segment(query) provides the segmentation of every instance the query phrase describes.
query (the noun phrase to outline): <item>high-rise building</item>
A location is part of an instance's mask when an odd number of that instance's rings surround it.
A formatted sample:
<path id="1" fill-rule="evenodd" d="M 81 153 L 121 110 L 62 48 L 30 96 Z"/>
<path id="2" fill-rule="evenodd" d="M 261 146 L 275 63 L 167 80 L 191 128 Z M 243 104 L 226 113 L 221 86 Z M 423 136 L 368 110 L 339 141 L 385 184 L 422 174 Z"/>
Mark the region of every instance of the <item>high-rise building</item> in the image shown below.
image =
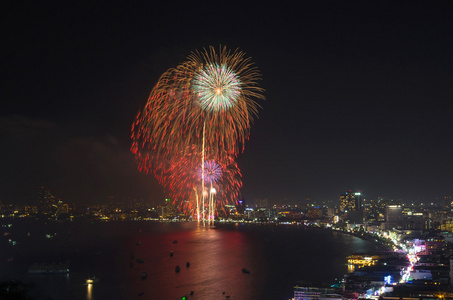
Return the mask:
<path id="1" fill-rule="evenodd" d="M 361 211 L 362 209 L 361 193 L 359 192 L 353 192 L 350 190 L 342 194 L 341 193 L 339 198 L 340 206 L 340 211 L 342 212 Z"/>
<path id="2" fill-rule="evenodd" d="M 387 207 L 386 205 L 385 218 L 385 229 L 400 228 L 402 225 L 402 216 L 403 218 L 402 210 L 403 210 L 401 205 L 388 205 Z"/>
<path id="3" fill-rule="evenodd" d="M 38 213 L 43 214 L 51 214 L 56 212 L 57 210 L 57 202 L 55 198 L 50 192 L 50 191 L 44 188 L 45 187 L 40 187 L 42 188 L 38 191 Z"/>

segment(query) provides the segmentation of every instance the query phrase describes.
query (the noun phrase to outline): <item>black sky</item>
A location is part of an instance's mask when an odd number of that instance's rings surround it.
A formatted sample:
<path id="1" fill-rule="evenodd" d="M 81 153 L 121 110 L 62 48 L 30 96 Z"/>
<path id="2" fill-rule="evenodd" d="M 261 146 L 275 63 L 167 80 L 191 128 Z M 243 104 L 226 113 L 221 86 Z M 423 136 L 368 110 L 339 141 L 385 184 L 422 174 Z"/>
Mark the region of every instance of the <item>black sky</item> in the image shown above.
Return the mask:
<path id="1" fill-rule="evenodd" d="M 369 199 L 382 195 L 409 201 L 419 199 L 429 200 L 453 194 L 453 125 L 451 101 L 453 97 L 453 5 L 447 1 L 317 1 L 289 3 L 275 1 L 271 4 L 257 3 L 251 5 L 220 2 L 205 6 L 193 2 L 166 4 L 153 2 L 129 4 L 111 1 L 93 4 L 11 3 L 5 7 L 2 36 L 0 137 L 2 141 L 0 156 L 0 201 L 22 203 L 34 198 L 40 186 L 48 187 L 58 197 L 71 202 L 100 201 L 112 195 L 119 199 L 140 197 L 152 201 L 163 200 L 163 193 L 152 177 L 137 173 L 129 149 L 130 126 L 136 113 L 144 104 L 153 86 L 164 71 L 179 64 L 193 50 L 220 44 L 246 52 L 261 70 L 266 98 L 243 154 L 237 159 L 243 174 L 243 196 L 247 199 L 268 198 L 273 202 L 311 198 L 318 200 L 335 200 L 341 192 L 350 189 L 361 190 Z"/>

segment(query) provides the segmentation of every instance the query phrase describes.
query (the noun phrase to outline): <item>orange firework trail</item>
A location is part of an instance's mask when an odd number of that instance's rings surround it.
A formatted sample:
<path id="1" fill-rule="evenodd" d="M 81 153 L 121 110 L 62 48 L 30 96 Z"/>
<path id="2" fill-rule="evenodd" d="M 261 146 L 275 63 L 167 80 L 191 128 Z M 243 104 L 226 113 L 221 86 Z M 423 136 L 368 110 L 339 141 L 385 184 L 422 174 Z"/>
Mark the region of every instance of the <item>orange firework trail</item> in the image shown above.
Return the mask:
<path id="1" fill-rule="evenodd" d="M 244 150 L 244 145 L 250 134 L 250 126 L 260 107 L 256 100 L 264 100 L 263 89 L 257 85 L 261 75 L 244 53 L 237 51 L 228 51 L 226 47 L 221 47 L 218 53 L 212 46 L 202 52 L 194 51 L 185 62 L 167 71 L 162 75 L 153 89 L 143 110 L 139 112 L 132 127 L 132 145 L 131 150 L 134 154 L 140 171 L 152 172 L 166 188 L 171 187 L 172 195 L 183 195 L 183 190 L 187 190 L 186 181 L 180 181 L 180 191 L 176 193 L 178 184 L 176 180 L 168 176 L 169 172 L 174 169 L 173 163 L 187 156 L 197 157 L 202 153 L 207 153 L 205 156 L 221 165 Z M 190 164 L 190 167 L 195 169 L 203 164 L 199 160 L 197 164 Z M 191 180 L 192 186 L 197 184 Z M 233 191 L 233 195 L 239 195 Z"/>

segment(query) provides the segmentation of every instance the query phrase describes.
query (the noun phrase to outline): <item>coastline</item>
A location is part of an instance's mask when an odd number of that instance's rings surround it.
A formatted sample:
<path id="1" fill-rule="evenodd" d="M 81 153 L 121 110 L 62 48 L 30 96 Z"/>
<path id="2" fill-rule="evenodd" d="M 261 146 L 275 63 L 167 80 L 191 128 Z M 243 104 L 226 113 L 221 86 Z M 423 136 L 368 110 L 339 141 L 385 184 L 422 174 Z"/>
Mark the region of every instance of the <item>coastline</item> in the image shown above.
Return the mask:
<path id="1" fill-rule="evenodd" d="M 330 230 L 341 233 L 354 236 L 373 243 L 378 246 L 378 247 L 380 251 L 389 252 L 394 252 L 392 247 L 389 245 L 388 245 L 381 241 L 377 240 L 373 237 L 369 235 L 365 234 L 364 235 L 355 233 L 353 232 L 349 232 L 340 230 L 336 230 L 330 229 Z"/>

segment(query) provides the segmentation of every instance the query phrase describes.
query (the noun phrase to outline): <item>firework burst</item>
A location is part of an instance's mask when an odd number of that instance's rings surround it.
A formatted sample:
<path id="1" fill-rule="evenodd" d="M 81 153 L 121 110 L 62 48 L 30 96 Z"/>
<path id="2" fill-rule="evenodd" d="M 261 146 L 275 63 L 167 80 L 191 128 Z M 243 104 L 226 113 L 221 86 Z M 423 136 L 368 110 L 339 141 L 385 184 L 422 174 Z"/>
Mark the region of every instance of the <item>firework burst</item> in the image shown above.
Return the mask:
<path id="1" fill-rule="evenodd" d="M 257 70 L 243 53 L 238 51 L 231 52 L 222 47 L 218 53 L 211 47 L 203 52 L 195 52 L 188 57 L 188 61 L 164 73 L 152 91 L 144 108 L 137 116 L 132 129 L 132 136 L 133 144 L 131 150 L 135 154 L 141 168 L 146 170 L 154 167 L 153 157 L 166 157 L 194 145 L 201 151 L 203 132 L 205 136 L 205 145 L 210 148 L 214 157 L 219 157 L 220 153 L 225 152 L 234 156 L 243 151 L 245 141 L 249 136 L 251 123 L 256 116 L 259 106 L 256 100 L 264 99 L 262 94 L 263 90 L 256 83 L 261 78 Z"/>
<path id="2" fill-rule="evenodd" d="M 263 89 L 256 84 L 260 79 L 259 71 L 253 66 L 250 58 L 246 58 L 244 53 L 237 50 L 231 51 L 224 47 L 220 47 L 218 53 L 212 46 L 200 52 L 194 51 L 185 62 L 169 70 L 162 75 L 153 89 L 143 110 L 139 112 L 132 126 L 132 145 L 131 150 L 135 156 L 139 170 L 153 173 L 175 199 L 190 199 L 195 191 L 195 197 L 205 194 L 198 188 L 200 181 L 203 189 L 205 185 L 215 185 L 216 198 L 232 199 L 238 195 L 240 186 L 240 173 L 233 158 L 243 151 L 245 142 L 249 138 L 251 124 L 260 107 L 256 100 L 264 100 Z"/>
<path id="3" fill-rule="evenodd" d="M 221 65 L 213 63 L 208 64 L 198 72 L 194 78 L 191 88 L 196 93 L 199 102 L 202 108 L 213 112 L 224 111 L 234 107 L 237 103 L 241 93 L 241 83 L 238 76 L 225 64 Z"/>
<path id="4" fill-rule="evenodd" d="M 203 196 L 203 188 L 208 194 L 211 188 L 215 188 L 217 206 L 221 208 L 228 204 L 236 204 L 239 196 L 240 189 L 242 186 L 241 173 L 235 161 L 232 157 L 224 157 L 222 161 L 216 161 L 212 159 L 207 159 L 204 164 L 204 184 L 202 179 L 200 163 L 202 154 L 188 151 L 190 153 L 183 156 L 175 157 L 167 171 L 160 174 L 159 179 L 160 183 L 164 186 L 166 193 L 175 203 L 179 204 L 181 210 L 187 215 L 195 215 L 197 203 L 195 198 Z"/>
<path id="5" fill-rule="evenodd" d="M 212 160 L 208 160 L 204 162 L 204 171 L 201 165 L 198 169 L 198 175 L 200 179 L 200 182 L 204 178 L 205 184 L 212 184 L 217 182 L 221 179 L 222 175 L 222 168 L 216 161 Z"/>

